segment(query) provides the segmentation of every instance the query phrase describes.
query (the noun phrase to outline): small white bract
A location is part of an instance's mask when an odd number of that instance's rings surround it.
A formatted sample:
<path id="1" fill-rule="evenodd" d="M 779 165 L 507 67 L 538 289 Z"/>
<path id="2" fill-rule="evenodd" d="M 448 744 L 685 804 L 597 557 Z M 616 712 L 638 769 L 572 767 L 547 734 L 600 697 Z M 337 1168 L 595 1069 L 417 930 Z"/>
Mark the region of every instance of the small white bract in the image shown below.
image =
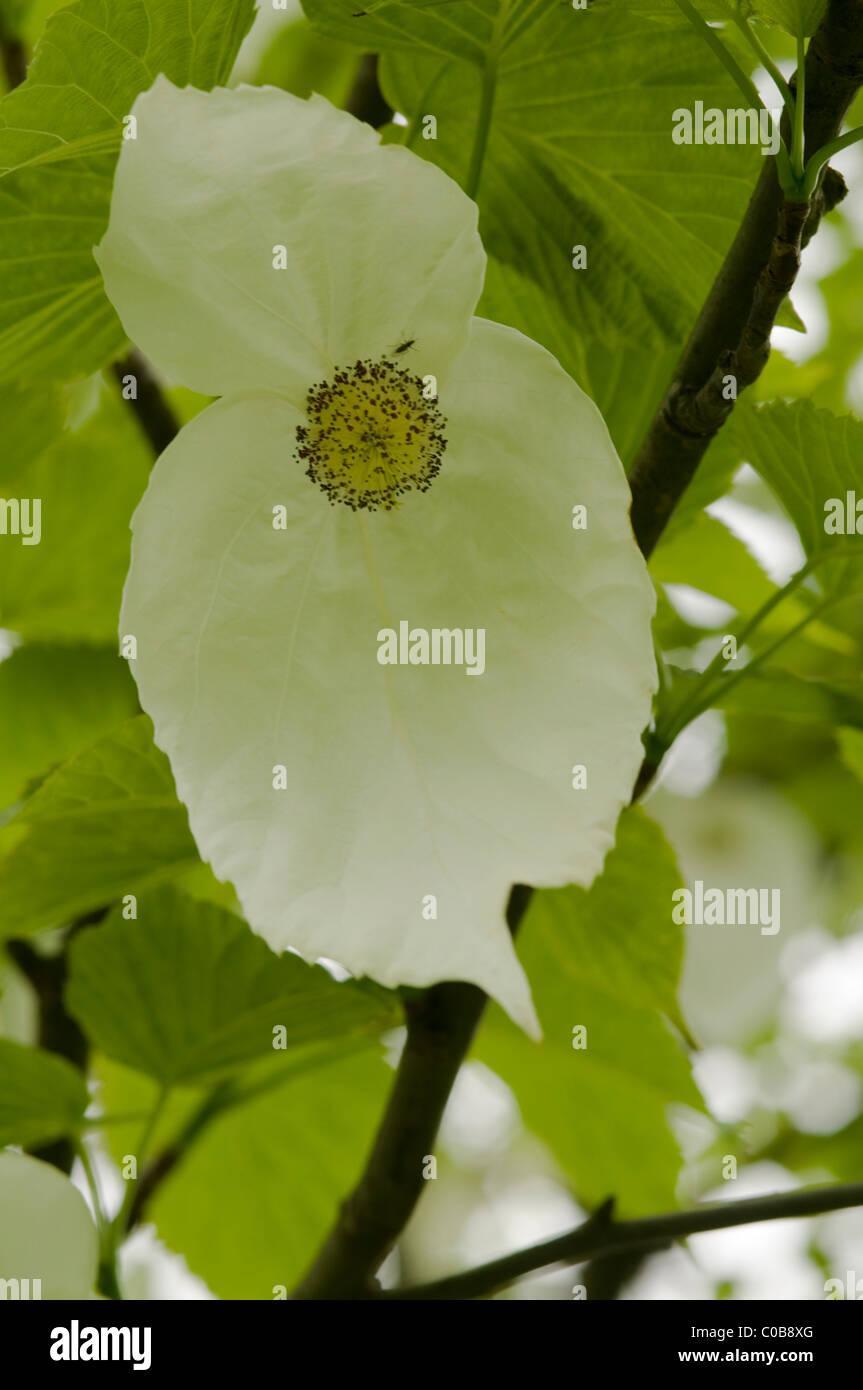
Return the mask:
<path id="1" fill-rule="evenodd" d="M 130 336 L 172 379 L 221 399 L 188 424 L 160 459 L 133 522 L 133 555 L 120 629 L 137 637 L 136 680 L 160 746 L 167 752 L 202 855 L 235 886 L 249 922 L 274 948 L 330 957 L 391 987 L 462 978 L 487 989 L 528 1031 L 538 1031 L 530 994 L 503 918 L 510 884 L 589 884 L 600 868 L 635 777 L 656 674 L 649 629 L 654 595 L 629 527 L 627 483 L 598 410 L 545 350 L 509 328 L 473 316 L 486 267 L 474 205 L 443 172 L 315 96 L 308 103 L 272 89 L 179 91 L 162 77 L 135 105 L 139 135 L 120 154 L 108 231 L 97 252 L 107 290 Z M 405 631 L 439 634 L 446 652 L 482 632 L 485 660 L 474 681 L 449 660 L 378 661 L 379 633 Z M 587 526 L 572 528 L 574 506 L 586 506 Z"/>
<path id="2" fill-rule="evenodd" d="M 68 1178 L 49 1164 L 18 1153 L 4 1151 L 0 1153 L 0 1282 L 0 1299 L 38 1300 L 77 1300 L 90 1298 L 96 1281 L 99 1237 L 83 1196 Z"/>

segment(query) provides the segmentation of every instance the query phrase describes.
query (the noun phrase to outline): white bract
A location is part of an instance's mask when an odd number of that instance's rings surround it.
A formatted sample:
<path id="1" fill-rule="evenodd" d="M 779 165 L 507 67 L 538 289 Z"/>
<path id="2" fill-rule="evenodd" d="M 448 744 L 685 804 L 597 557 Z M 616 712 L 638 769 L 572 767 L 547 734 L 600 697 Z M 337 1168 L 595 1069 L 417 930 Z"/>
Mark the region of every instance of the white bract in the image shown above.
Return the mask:
<path id="1" fill-rule="evenodd" d="M 139 137 L 121 152 L 108 231 L 96 253 L 108 292 L 131 338 L 172 378 L 219 399 L 185 427 L 159 460 L 133 522 L 133 553 L 120 630 L 137 638 L 136 680 L 159 744 L 168 754 L 201 854 L 235 887 L 251 926 L 274 947 L 334 959 L 389 986 L 467 979 L 489 991 L 526 1029 L 537 1031 L 530 994 L 503 917 L 510 884 L 589 884 L 600 868 L 639 764 L 655 674 L 649 627 L 654 594 L 629 528 L 627 483 L 598 410 L 546 351 L 513 330 L 473 316 L 486 267 L 474 205 L 444 173 L 317 97 L 305 102 L 273 89 L 179 91 L 162 77 L 135 105 Z M 576 507 L 586 507 L 586 529 L 573 526 Z"/>
<path id="2" fill-rule="evenodd" d="M 6 1297 L 11 1297 L 8 1281 L 18 1280 L 17 1297 L 60 1300 L 74 1300 L 90 1297 L 96 1279 L 98 1255 L 98 1239 L 95 1226 L 82 1195 L 67 1177 L 49 1164 L 21 1154 L 5 1151 L 0 1153 L 0 1279 L 7 1280 Z"/>

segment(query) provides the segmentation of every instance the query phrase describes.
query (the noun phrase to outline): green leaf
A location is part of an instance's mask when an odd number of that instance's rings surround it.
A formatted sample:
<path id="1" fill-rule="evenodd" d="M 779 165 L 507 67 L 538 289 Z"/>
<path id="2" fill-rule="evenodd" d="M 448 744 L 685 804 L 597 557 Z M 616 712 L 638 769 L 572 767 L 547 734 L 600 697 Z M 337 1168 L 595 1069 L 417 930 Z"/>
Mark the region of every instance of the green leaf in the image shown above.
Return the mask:
<path id="1" fill-rule="evenodd" d="M 679 355 L 677 346 L 666 351 L 647 352 L 623 346 L 610 348 L 575 331 L 561 303 L 512 266 L 490 257 L 482 296 L 477 311 L 480 315 L 513 327 L 546 347 L 600 408 L 616 448 L 626 468 L 631 464 L 661 401 Z"/>
<path id="2" fill-rule="evenodd" d="M 187 812 L 177 799 L 168 760 L 153 744 L 151 721 L 140 715 L 69 761 L 52 774 L 0 834 L 0 936 L 61 924 L 76 916 L 97 909 L 198 862 L 197 850 L 188 827 Z"/>
<path id="3" fill-rule="evenodd" d="M 863 729 L 863 682 L 829 682 L 797 676 L 787 671 L 756 671 L 735 685 L 717 704 L 725 709 L 793 718 L 818 720 L 828 725 L 840 725 Z"/>
<path id="4" fill-rule="evenodd" d="M 40 538 L 37 544 L 25 543 L 22 535 L 7 534 L 0 544 L 0 624 L 33 641 L 115 643 L 122 588 L 129 562 L 131 514 L 146 485 L 153 458 L 133 420 L 116 397 L 104 394 L 101 409 L 78 430 L 67 429 L 37 457 L 24 464 L 8 453 L 0 463 L 0 494 L 8 499 L 30 499 L 31 515 L 35 500 L 39 502 Z"/>
<path id="5" fill-rule="evenodd" d="M 705 298 L 747 202 L 761 157 L 750 147 L 686 147 L 672 143 L 672 112 L 698 99 L 723 108 L 740 105 L 736 90 L 689 27 L 668 27 L 611 9 L 578 12 L 567 5 L 493 1 L 481 8 L 466 1 L 427 11 L 399 5 L 359 21 L 349 17 L 356 0 L 306 0 L 306 13 L 333 35 L 383 50 L 382 85 L 392 105 L 411 119 L 410 146 L 464 184 L 471 158 L 485 75 L 494 92 L 491 131 L 479 189 L 480 229 L 488 251 L 537 283 L 582 335 L 627 348 L 661 346 L 685 337 Z M 438 114 L 437 139 L 422 139 L 422 115 Z M 573 246 L 587 246 L 587 269 L 572 269 Z M 356 39 L 357 25 L 370 26 Z"/>
<path id="6" fill-rule="evenodd" d="M 794 1173 L 811 1174 L 813 1181 L 823 1181 L 823 1173 L 826 1169 L 838 1182 L 860 1182 L 860 1157 L 863 1144 L 863 1114 L 833 1134 L 826 1135 L 791 1132 L 781 1136 L 770 1149 L 769 1156 Z"/>
<path id="7" fill-rule="evenodd" d="M 836 732 L 842 761 L 863 783 L 863 720 L 859 728 L 841 728 Z M 861 692 L 861 713 L 863 713 L 863 692 Z"/>
<path id="8" fill-rule="evenodd" d="M 256 85 L 276 86 L 304 99 L 316 91 L 339 107 L 346 105 L 357 71 L 357 53 L 352 47 L 337 42 L 315 30 L 303 17 L 293 22 L 281 25 L 260 60 L 255 76 Z"/>
<path id="9" fill-rule="evenodd" d="M 26 16 L 31 7 L 32 0 L 0 0 L 0 40 L 17 39 L 21 37 Z"/>
<path id="10" fill-rule="evenodd" d="M 686 585 L 716 597 L 732 606 L 742 618 L 749 618 L 778 592 L 745 544 L 714 516 L 702 512 L 692 514 L 686 524 L 667 529 L 650 561 L 651 572 L 661 583 Z M 764 638 L 775 638 L 807 618 L 813 608 L 811 600 L 798 594 L 786 596 L 763 620 L 760 627 L 761 637 L 755 645 L 764 645 Z M 814 618 L 805 629 L 805 640 L 834 649 L 836 633 Z M 719 631 L 732 631 L 740 625 L 737 619 L 730 625 L 723 618 Z M 660 710 L 667 704 L 668 691 L 660 695 Z"/>
<path id="11" fill-rule="evenodd" d="M 81 1073 L 66 1060 L 42 1050 L 0 1038 L 0 1147 L 12 1144 L 27 1147 L 44 1144 L 74 1132 L 79 1128 L 89 1101 L 86 1083 Z"/>
<path id="12" fill-rule="evenodd" d="M 504 49 L 521 36 L 537 18 L 537 8 L 574 10 L 569 0 L 553 0 L 539 8 L 533 0 L 486 0 L 482 5 L 463 0 L 355 0 L 302 0 L 303 8 L 311 20 L 326 33 L 356 47 L 378 51 L 408 49 L 442 57 L 451 57 L 483 66 L 486 54 L 498 38 Z M 687 24 L 674 0 L 588 0 L 591 11 L 624 10 L 648 18 Z M 698 2 L 707 19 L 723 16 L 721 0 L 706 5 Z M 587 12 L 575 12 L 575 22 L 588 19 Z"/>
<path id="13" fill-rule="evenodd" d="M 81 0 L 51 16 L 24 83 L 0 102 L 0 379 L 66 379 L 91 372 L 122 349 L 126 335 L 105 295 L 92 251 L 107 226 L 113 171 L 126 117 L 136 98 L 162 71 L 176 84 L 208 88 L 227 81 L 239 46 L 255 14 L 252 0 L 189 0 L 188 4 L 168 4 L 155 0 L 123 0 L 123 4 Z"/>
<path id="14" fill-rule="evenodd" d="M 816 572 L 818 582 L 827 592 L 846 593 L 857 589 L 863 581 L 863 540 L 852 531 L 847 534 L 833 534 L 826 531 L 835 503 L 844 523 L 847 493 L 855 494 L 860 486 L 860 460 L 863 455 L 863 423 L 849 416 L 837 416 L 804 400 L 789 402 L 774 402 L 732 417 L 731 428 L 743 457 L 752 465 L 777 496 L 795 524 L 808 558 L 842 549 L 846 557 L 820 564 Z M 852 558 L 847 558 L 849 548 L 855 552 Z M 863 527 L 863 508 L 859 520 Z"/>
<path id="15" fill-rule="evenodd" d="M 63 428 L 65 412 L 60 387 L 27 387 L 19 385 L 0 386 L 0 413 L 3 423 L 4 448 L 0 476 L 5 488 L 31 462 L 44 452 Z"/>
<path id="16" fill-rule="evenodd" d="M 607 857 L 603 872 L 590 891 L 573 886 L 558 890 L 543 890 L 532 904 L 528 921 L 542 922 L 532 930 L 542 934 L 549 947 L 558 947 L 566 954 L 563 966 L 568 984 L 586 983 L 606 991 L 618 1004 L 664 1012 L 683 1029 L 676 998 L 683 953 L 683 932 L 671 921 L 671 895 L 682 883 L 673 852 L 659 827 L 638 807 L 625 810 L 619 821 L 615 845 Z"/>
<path id="17" fill-rule="evenodd" d="M 826 13 L 828 0 L 752 0 L 753 6 L 756 16 L 769 23 L 777 25 L 793 36 L 806 37 L 814 33 Z"/>
<path id="18" fill-rule="evenodd" d="M 251 1062 L 274 1056 L 274 1028 L 285 1027 L 285 1050 L 331 1039 L 377 1034 L 401 1021 L 396 996 L 365 990 L 352 982 L 336 983 L 327 971 L 290 954 L 279 957 L 238 916 L 165 887 L 138 899 L 136 920 L 126 921 L 117 909 L 104 925 L 80 934 L 71 948 L 67 1004 L 88 1035 L 109 1056 L 168 1085 L 193 1084 L 223 1076 Z"/>
<path id="19" fill-rule="evenodd" d="M 863 248 L 853 248 L 846 223 L 839 222 L 838 227 L 848 252 L 832 272 L 818 280 L 818 290 L 823 298 L 830 327 L 829 337 L 820 350 L 800 364 L 793 363 L 780 352 L 773 352 L 756 388 L 764 400 L 784 398 L 811 398 L 815 404 L 841 414 L 849 408 L 848 386 L 853 384 L 853 371 L 863 352 Z M 854 126 L 858 122 L 852 113 L 848 122 Z"/>
<path id="20" fill-rule="evenodd" d="M 303 7 L 310 20 L 332 37 L 365 50 L 380 51 L 399 49 L 424 52 L 438 59 L 453 57 L 482 67 L 485 53 L 493 40 L 496 16 L 499 11 L 498 0 L 487 8 L 454 0 L 442 7 L 440 0 L 412 0 L 408 3 L 365 3 L 361 0 L 303 0 Z M 532 0 L 512 0 L 509 24 L 510 30 L 524 19 L 532 7 Z"/>
<path id="21" fill-rule="evenodd" d="M 772 596 L 776 588 L 766 576 L 757 561 L 742 542 L 719 520 L 702 511 L 684 528 L 679 528 L 663 537 L 651 559 L 651 571 L 657 579 L 665 583 L 685 584 L 720 598 L 745 615 L 752 613 Z"/>
<path id="22" fill-rule="evenodd" d="M 863 682 L 829 682 L 797 676 L 788 671 L 759 669 L 734 682 L 725 693 L 720 685 L 712 705 L 729 711 L 789 718 L 820 721 L 826 724 L 863 728 Z M 671 679 L 667 701 L 663 706 L 666 720 L 675 709 L 699 687 L 699 673 L 667 667 Z"/>
<path id="23" fill-rule="evenodd" d="M 753 16 L 767 23 L 778 25 L 792 35 L 808 36 L 814 32 L 826 12 L 828 0 L 694 0 L 694 6 L 707 21 L 728 20 L 733 10 L 745 19 Z M 620 4 L 642 15 L 657 19 L 682 18 L 682 13 L 676 0 L 593 0 L 598 4 Z"/>
<path id="24" fill-rule="evenodd" d="M 135 715 L 138 698 L 127 665 L 113 650 L 76 646 L 31 645 L 18 648 L 0 666 L 0 726 L 8 731 L 0 773 L 0 809 L 20 798 L 30 782 L 47 774 L 53 767 L 77 753 L 109 729 Z"/>
<path id="25" fill-rule="evenodd" d="M 589 891 L 574 888 L 536 893 L 520 933 L 520 954 L 528 974 L 545 1035 L 541 1045 L 530 1043 L 494 1007 L 479 1037 L 478 1055 L 513 1088 L 527 1126 L 547 1143 L 570 1178 L 580 1201 L 590 1208 L 614 1193 L 622 1211 L 635 1212 L 672 1207 L 681 1158 L 667 1124 L 666 1111 L 672 1102 L 701 1107 L 684 1054 L 662 1018 L 662 1012 L 681 1022 L 675 997 L 683 946 L 683 929 L 671 923 L 672 894 L 681 881 L 674 857 L 660 830 L 638 809 L 625 812 L 603 873 Z M 581 1024 L 587 1029 L 585 1049 L 573 1047 L 573 1029 Z"/>
<path id="26" fill-rule="evenodd" d="M 305 1073 L 301 1068 L 275 1088 L 220 1116 L 200 1134 L 153 1202 L 149 1214 L 162 1241 L 183 1255 L 189 1266 L 222 1299 L 272 1300 L 277 1285 L 290 1290 L 307 1268 L 331 1225 L 338 1206 L 356 1181 L 363 1156 L 369 1149 L 393 1075 L 375 1050 L 367 1049 Z M 155 1092 L 141 1077 L 106 1063 L 99 1065 L 104 1081 L 103 1097 L 109 1110 L 149 1109 Z M 106 1132 L 115 1157 L 133 1151 L 140 1127 L 110 1126 Z"/>

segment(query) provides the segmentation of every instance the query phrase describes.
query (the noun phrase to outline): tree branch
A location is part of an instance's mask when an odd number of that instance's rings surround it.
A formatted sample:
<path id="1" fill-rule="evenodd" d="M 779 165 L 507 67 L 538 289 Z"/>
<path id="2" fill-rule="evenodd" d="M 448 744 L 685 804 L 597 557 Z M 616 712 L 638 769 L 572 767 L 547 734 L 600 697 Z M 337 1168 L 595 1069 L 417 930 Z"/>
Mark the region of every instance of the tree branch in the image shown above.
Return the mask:
<path id="1" fill-rule="evenodd" d="M 590 1302 L 618 1300 L 623 1289 L 642 1269 L 648 1256 L 656 1250 L 622 1250 L 592 1258 L 579 1276 L 579 1282 L 584 1286 L 586 1300 Z"/>
<path id="2" fill-rule="evenodd" d="M 25 939 L 9 939 L 5 944 L 8 955 L 33 988 L 37 1000 L 38 1020 L 37 1042 L 39 1047 L 65 1059 L 85 1074 L 89 1058 L 89 1041 L 74 1018 L 65 1010 L 64 993 L 68 972 L 68 944 L 79 931 L 102 920 L 108 909 L 102 909 L 78 918 L 66 932 L 60 951 L 52 956 L 43 956 Z M 75 1146 L 69 1138 L 63 1138 L 31 1151 L 34 1156 L 69 1174 L 75 1155 Z"/>
<path id="3" fill-rule="evenodd" d="M 834 174 L 824 178 L 802 224 L 782 200 L 773 160 L 766 163 L 740 228 L 679 361 L 675 375 L 630 472 L 633 529 L 643 553 L 649 557 L 712 440 L 734 405 L 717 398 L 717 384 L 725 374 L 739 374 L 739 389 L 754 382 L 767 360 L 770 334 L 779 307 L 795 279 L 800 247 L 813 236 L 821 216 L 839 201 L 844 187 Z M 836 135 L 863 79 L 863 7 L 858 0 L 831 0 L 825 19 L 810 44 L 806 62 L 806 148 L 815 151 Z"/>
<path id="4" fill-rule="evenodd" d="M 157 456 L 162 452 L 178 433 L 180 426 L 145 357 L 135 348 L 131 348 L 125 357 L 112 363 L 110 369 L 122 391 L 128 378 L 133 376 L 135 383 L 135 396 L 122 396 L 134 413 L 140 428 Z"/>
<path id="5" fill-rule="evenodd" d="M 433 1150 L 443 1111 L 488 999 L 478 987 L 463 982 L 441 983 L 410 997 L 406 1005 L 407 1039 L 383 1119 L 358 1185 L 342 1206 L 335 1225 L 314 1262 L 292 1296 L 297 1299 L 337 1299 L 371 1297 L 376 1292 L 375 1273 L 404 1228 L 424 1188 L 423 1163 Z M 523 918 L 532 890 L 517 885 L 511 893 L 506 920 L 514 934 Z"/>
<path id="6" fill-rule="evenodd" d="M 377 129 L 388 123 L 392 119 L 393 111 L 380 90 L 378 78 L 378 55 L 369 53 L 362 56 L 359 61 L 354 81 L 345 109 L 358 119 Z"/>
<path id="7" fill-rule="evenodd" d="M 585 1260 L 627 1252 L 654 1250 L 691 1235 L 772 1220 L 806 1217 L 863 1205 L 863 1183 L 800 1190 L 722 1203 L 705 1204 L 695 1209 L 617 1223 L 612 1220 L 613 1202 L 609 1201 L 576 1230 L 460 1274 L 423 1285 L 379 1294 L 381 1300 L 464 1300 L 482 1297 L 530 1273 L 557 1264 L 571 1265 Z"/>
<path id="8" fill-rule="evenodd" d="M 11 37 L 3 37 L 0 41 L 0 50 L 7 91 L 11 91 L 25 81 L 27 72 L 27 53 L 25 45 L 19 38 Z"/>

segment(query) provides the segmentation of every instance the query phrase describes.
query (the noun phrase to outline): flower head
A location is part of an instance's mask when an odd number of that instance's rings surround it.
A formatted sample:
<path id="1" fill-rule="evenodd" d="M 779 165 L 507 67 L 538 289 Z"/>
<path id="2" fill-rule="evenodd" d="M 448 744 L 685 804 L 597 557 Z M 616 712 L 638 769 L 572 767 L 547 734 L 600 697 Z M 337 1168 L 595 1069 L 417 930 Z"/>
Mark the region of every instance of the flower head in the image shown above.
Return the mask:
<path id="1" fill-rule="evenodd" d="M 311 387 L 306 402 L 307 423 L 297 426 L 297 457 L 307 465 L 306 474 L 334 502 L 342 502 L 355 510 L 384 508 L 391 511 L 400 496 L 414 488 L 425 493 L 440 470 L 446 440 L 441 431 L 444 420 L 435 402 L 424 397 L 422 381 L 386 358 L 379 361 L 358 361 L 351 367 L 338 370 L 332 379 Z"/>
<path id="2" fill-rule="evenodd" d="M 120 154 L 109 228 L 97 252 L 107 289 L 131 338 L 170 376 L 219 400 L 195 418 L 161 456 L 133 522 L 133 552 L 121 628 L 137 637 L 136 678 L 204 858 L 234 884 L 250 924 L 274 946 L 333 958 L 390 986 L 460 978 L 480 984 L 530 1030 L 536 1018 L 503 916 L 510 884 L 589 883 L 600 868 L 636 773 L 655 675 L 649 628 L 653 594 L 628 524 L 628 486 L 599 412 L 547 352 L 515 331 L 473 316 L 486 267 L 474 205 L 444 173 L 316 97 L 306 103 L 274 89 L 179 91 L 162 77 L 135 105 L 139 135 Z M 574 529 L 573 508 L 586 508 L 587 527 Z"/>

